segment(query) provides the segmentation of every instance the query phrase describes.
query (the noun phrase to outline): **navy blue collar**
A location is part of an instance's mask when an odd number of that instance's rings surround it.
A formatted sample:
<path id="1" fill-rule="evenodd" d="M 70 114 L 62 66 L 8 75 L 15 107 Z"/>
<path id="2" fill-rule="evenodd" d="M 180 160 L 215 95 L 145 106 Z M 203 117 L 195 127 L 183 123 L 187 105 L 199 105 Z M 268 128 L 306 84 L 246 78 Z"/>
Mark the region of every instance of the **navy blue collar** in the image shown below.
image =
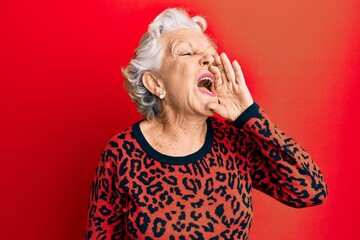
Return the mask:
<path id="1" fill-rule="evenodd" d="M 209 153 L 211 148 L 212 148 L 214 136 L 213 135 L 213 131 L 212 122 L 210 118 L 206 119 L 207 125 L 207 131 L 204 145 L 197 151 L 189 155 L 183 156 L 171 156 L 163 154 L 154 149 L 147 141 L 141 131 L 140 126 L 141 121 L 137 122 L 132 126 L 132 130 L 136 139 L 140 146 L 148 156 L 162 163 L 174 165 L 183 165 L 196 162 L 197 161 L 204 158 L 207 153 Z"/>

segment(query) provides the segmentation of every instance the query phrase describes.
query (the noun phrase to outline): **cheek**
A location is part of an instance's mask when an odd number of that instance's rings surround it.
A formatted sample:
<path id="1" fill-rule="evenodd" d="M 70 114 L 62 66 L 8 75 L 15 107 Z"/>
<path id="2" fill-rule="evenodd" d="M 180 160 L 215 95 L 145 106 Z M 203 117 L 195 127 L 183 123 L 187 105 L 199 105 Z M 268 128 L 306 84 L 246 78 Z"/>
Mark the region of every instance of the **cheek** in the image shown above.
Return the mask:
<path id="1" fill-rule="evenodd" d="M 181 59 L 176 59 L 176 60 L 169 62 L 164 63 L 162 69 L 162 74 L 164 81 L 164 85 L 169 94 L 179 95 L 177 96 L 183 97 L 188 94 L 196 88 L 196 82 L 195 65 L 189 61 L 186 62 Z"/>

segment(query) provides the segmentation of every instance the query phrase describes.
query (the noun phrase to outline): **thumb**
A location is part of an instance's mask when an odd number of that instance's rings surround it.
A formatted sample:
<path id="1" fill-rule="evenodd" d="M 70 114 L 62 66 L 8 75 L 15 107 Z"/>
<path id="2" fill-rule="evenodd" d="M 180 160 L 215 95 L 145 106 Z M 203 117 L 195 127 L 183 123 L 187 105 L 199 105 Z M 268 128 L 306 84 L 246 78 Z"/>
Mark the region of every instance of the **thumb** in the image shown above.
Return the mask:
<path id="1" fill-rule="evenodd" d="M 221 105 L 218 103 L 210 103 L 207 105 L 208 109 L 209 109 L 214 113 L 219 115 L 225 118 L 227 118 L 227 112 L 225 108 Z"/>

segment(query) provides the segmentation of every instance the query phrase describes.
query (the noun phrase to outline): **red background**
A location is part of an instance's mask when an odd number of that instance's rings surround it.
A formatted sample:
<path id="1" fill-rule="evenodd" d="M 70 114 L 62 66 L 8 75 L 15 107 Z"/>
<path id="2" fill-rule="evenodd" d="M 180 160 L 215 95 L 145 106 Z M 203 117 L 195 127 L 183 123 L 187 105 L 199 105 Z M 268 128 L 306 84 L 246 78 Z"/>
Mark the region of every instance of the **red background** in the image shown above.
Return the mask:
<path id="1" fill-rule="evenodd" d="M 88 195 L 94 170 L 103 147 L 112 136 L 141 118 L 123 88 L 120 67 L 128 63 L 139 40 L 151 20 L 166 7 L 181 6 L 188 8 L 191 13 L 200 13 L 206 17 L 209 23 L 208 33 L 216 40 L 220 51 L 226 51 L 231 59 L 238 59 L 242 66 L 250 89 L 254 97 L 278 126 L 299 141 L 311 154 L 323 171 L 329 186 L 329 197 L 323 205 L 307 209 L 291 209 L 260 193 L 254 192 L 255 216 L 251 239 L 271 240 L 300 239 L 360 239 L 358 226 L 360 210 L 359 197 L 359 128 L 360 24 L 360 2 L 355 0 L 302 0 L 202 1 L 198 0 L 166 1 L 95 0 L 50 0 L 14 1 L 7 0 L 0 2 L 0 124 L 1 144 L 0 187 L 0 239 L 83 239 Z"/>

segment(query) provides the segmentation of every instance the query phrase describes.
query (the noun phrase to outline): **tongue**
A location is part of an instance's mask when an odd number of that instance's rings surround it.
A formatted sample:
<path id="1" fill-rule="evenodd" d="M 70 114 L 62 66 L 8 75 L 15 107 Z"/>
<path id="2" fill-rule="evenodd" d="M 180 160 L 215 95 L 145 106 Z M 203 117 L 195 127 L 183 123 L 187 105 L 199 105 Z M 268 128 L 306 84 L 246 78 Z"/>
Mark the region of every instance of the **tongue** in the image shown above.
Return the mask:
<path id="1" fill-rule="evenodd" d="M 211 91 L 205 87 L 199 87 L 200 91 L 204 92 L 208 92 L 211 93 Z"/>
<path id="2" fill-rule="evenodd" d="M 203 91 L 207 92 L 211 92 L 211 82 L 208 81 L 210 80 L 202 80 L 204 81 L 200 81 L 198 84 L 198 87 Z"/>

